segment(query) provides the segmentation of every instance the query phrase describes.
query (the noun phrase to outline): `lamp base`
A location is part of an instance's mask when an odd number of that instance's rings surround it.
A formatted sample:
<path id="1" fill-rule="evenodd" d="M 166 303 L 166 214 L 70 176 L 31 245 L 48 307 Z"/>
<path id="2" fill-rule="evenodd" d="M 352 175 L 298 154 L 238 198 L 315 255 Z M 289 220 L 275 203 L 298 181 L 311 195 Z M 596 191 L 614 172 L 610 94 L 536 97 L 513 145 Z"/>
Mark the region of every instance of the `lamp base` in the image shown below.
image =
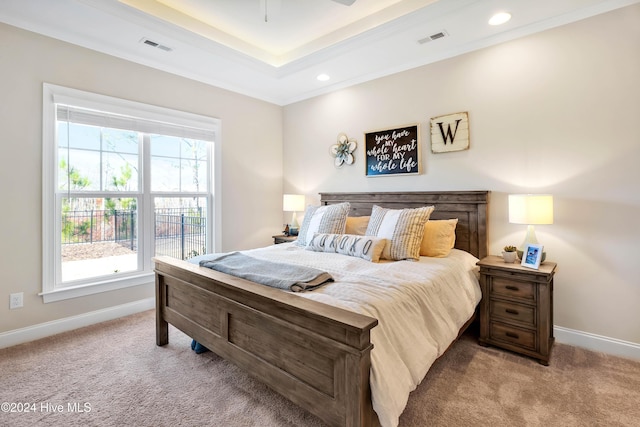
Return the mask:
<path id="1" fill-rule="evenodd" d="M 299 228 L 299 224 L 297 218 L 296 212 L 294 211 L 292 215 L 292 220 L 290 226 L 290 228 L 294 228 L 297 229 Z M 296 234 L 297 236 L 297 233 Z"/>
<path id="2" fill-rule="evenodd" d="M 527 225 L 527 233 L 523 242 L 517 249 L 518 258 L 522 261 L 523 252 L 524 248 L 529 244 L 538 244 L 537 238 L 535 234 L 535 229 L 534 225 Z M 546 253 L 547 252 L 543 251 L 541 259 L 541 263 L 545 261 L 546 257 Z"/>

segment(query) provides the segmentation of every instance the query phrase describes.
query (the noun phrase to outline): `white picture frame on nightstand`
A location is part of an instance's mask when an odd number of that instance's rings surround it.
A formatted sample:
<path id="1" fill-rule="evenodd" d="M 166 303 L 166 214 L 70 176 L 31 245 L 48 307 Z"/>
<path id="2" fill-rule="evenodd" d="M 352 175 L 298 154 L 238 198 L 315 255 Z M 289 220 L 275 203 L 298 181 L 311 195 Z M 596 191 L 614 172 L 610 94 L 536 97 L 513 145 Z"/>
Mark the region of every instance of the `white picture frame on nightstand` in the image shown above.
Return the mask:
<path id="1" fill-rule="evenodd" d="M 521 265 L 527 267 L 535 269 L 539 269 L 541 263 L 543 250 L 543 245 L 537 244 L 526 244 L 523 251 Z"/>

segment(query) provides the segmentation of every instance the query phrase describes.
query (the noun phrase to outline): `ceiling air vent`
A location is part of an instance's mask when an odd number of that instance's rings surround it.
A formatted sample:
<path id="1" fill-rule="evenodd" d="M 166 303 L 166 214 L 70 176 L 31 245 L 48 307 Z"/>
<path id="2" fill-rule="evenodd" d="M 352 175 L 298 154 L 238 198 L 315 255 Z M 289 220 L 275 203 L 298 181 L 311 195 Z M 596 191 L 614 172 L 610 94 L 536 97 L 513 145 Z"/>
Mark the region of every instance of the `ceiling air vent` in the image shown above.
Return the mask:
<path id="1" fill-rule="evenodd" d="M 169 47 L 156 42 L 146 38 L 144 38 L 139 41 L 142 43 L 152 47 L 157 48 L 161 50 L 169 52 L 173 50 L 173 49 Z"/>
<path id="2" fill-rule="evenodd" d="M 422 39 L 418 40 L 418 44 L 423 44 L 448 36 L 448 33 L 444 30 L 441 31 L 436 33 Z"/>

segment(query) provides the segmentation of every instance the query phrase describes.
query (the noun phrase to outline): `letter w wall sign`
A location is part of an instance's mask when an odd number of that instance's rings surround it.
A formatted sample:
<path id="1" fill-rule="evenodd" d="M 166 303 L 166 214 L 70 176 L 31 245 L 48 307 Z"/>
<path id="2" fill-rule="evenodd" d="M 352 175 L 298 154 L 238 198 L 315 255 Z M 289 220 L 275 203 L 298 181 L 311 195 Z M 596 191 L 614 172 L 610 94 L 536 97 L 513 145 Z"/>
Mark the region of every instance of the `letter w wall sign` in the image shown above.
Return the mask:
<path id="1" fill-rule="evenodd" d="M 457 151 L 469 149 L 469 133 L 468 112 L 462 112 L 436 117 L 431 119 L 431 148 L 433 153 L 439 153 Z"/>

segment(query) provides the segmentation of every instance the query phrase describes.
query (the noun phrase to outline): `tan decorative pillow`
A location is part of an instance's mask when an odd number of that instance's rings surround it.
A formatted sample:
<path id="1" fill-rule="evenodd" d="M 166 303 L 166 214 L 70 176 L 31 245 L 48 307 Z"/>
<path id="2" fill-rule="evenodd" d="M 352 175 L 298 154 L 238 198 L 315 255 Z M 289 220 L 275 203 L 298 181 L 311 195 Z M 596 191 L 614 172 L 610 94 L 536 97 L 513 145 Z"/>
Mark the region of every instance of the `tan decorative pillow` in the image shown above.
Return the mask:
<path id="1" fill-rule="evenodd" d="M 366 235 L 379 237 L 388 239 L 389 241 L 385 247 L 381 256 L 383 259 L 400 260 L 418 260 L 420 256 L 420 246 L 424 232 L 424 225 L 428 220 L 430 215 L 435 207 L 429 206 L 420 208 L 396 210 L 383 208 L 374 204 L 367 229 Z"/>
<path id="2" fill-rule="evenodd" d="M 297 246 L 306 246 L 313 237 L 315 233 L 327 233 L 340 234 L 344 233 L 346 220 L 350 207 L 349 202 L 339 203 L 340 204 L 317 206 L 308 206 L 305 212 L 305 214 L 296 242 Z"/>
<path id="3" fill-rule="evenodd" d="M 420 255 L 431 257 L 446 257 L 454 246 L 456 237 L 455 230 L 459 219 L 450 219 L 448 220 L 428 220 L 424 227 L 424 233 L 420 248 Z"/>
<path id="4" fill-rule="evenodd" d="M 346 234 L 330 234 L 316 233 L 306 247 L 306 249 L 321 252 L 337 253 L 350 256 L 357 257 L 373 262 L 378 262 L 385 246 L 387 242 L 387 239 L 369 236 Z"/>
<path id="5" fill-rule="evenodd" d="M 345 230 L 345 234 L 360 235 L 365 235 L 369 221 L 370 217 L 368 216 L 361 216 L 357 217 L 347 217 L 346 222 Z"/>

